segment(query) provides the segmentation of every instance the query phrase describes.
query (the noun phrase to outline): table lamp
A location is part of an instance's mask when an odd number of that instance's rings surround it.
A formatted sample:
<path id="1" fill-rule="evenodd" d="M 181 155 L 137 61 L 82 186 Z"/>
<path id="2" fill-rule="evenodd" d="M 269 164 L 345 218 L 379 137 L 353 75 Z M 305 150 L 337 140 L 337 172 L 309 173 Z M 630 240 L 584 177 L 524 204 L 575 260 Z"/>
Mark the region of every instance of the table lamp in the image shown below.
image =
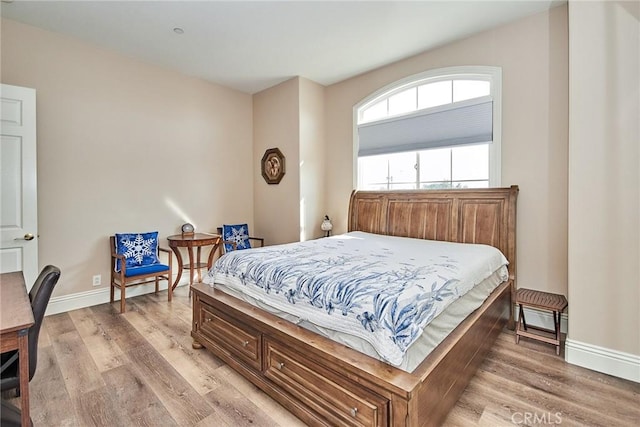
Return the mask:
<path id="1" fill-rule="evenodd" d="M 321 230 L 325 231 L 326 233 L 326 237 L 329 237 L 331 233 L 331 231 L 333 227 L 328 215 L 325 215 L 324 219 L 321 224 Z"/>

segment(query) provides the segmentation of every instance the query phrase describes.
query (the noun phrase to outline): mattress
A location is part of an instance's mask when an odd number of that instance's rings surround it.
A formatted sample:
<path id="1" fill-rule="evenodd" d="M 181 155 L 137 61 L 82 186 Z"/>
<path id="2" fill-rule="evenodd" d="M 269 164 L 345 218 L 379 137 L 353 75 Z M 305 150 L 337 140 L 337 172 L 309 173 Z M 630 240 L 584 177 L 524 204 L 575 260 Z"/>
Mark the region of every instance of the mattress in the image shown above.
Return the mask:
<path id="1" fill-rule="evenodd" d="M 474 311 L 480 307 L 486 299 L 504 280 L 500 273 L 496 272 L 476 286 L 460 298 L 451 304 L 425 327 L 422 334 L 407 350 L 400 364 L 395 366 L 406 372 L 412 372 L 430 353 L 436 347 L 467 317 Z M 251 297 L 221 284 L 215 284 L 215 288 L 237 298 L 325 337 L 354 349 L 376 359 L 384 361 L 371 345 L 366 341 L 354 335 L 317 326 L 307 320 L 301 319 L 297 316 L 278 310 Z"/>
<path id="2" fill-rule="evenodd" d="M 423 240 L 356 232 L 330 238 L 227 253 L 217 261 L 203 281 L 224 286 L 238 296 L 282 317 L 285 312 L 288 319 L 330 338 L 403 369 L 412 370 L 424 357 L 421 349 L 415 357 L 408 349 L 423 348 L 424 329 L 453 305 L 452 311 L 467 315 L 480 305 L 496 286 L 507 278 L 507 261 L 503 254 L 492 246 Z M 476 302 L 470 308 L 461 299 L 475 289 L 467 300 Z M 426 341 L 440 341 L 428 335 Z M 445 315 L 445 324 L 450 322 Z"/>

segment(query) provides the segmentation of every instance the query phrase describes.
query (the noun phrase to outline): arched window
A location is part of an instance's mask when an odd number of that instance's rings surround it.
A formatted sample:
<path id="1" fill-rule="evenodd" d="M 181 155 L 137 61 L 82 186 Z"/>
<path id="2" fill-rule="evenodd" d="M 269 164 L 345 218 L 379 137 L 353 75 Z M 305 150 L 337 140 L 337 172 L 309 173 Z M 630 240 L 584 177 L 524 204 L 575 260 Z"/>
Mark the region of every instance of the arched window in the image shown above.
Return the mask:
<path id="1" fill-rule="evenodd" d="M 500 185 L 500 157 L 501 69 L 497 67 L 468 66 L 434 70 L 410 77 L 379 90 L 354 107 L 357 141 L 357 188 L 365 190 L 385 190 L 427 188 L 451 188 L 492 187 Z"/>

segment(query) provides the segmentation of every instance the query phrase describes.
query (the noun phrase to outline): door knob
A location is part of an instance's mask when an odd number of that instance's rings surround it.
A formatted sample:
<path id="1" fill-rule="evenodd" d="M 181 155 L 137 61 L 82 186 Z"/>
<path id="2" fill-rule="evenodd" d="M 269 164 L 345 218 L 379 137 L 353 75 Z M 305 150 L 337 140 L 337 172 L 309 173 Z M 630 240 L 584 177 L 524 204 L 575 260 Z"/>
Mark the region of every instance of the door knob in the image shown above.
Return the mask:
<path id="1" fill-rule="evenodd" d="M 23 236 L 25 237 L 20 238 L 16 238 L 13 240 L 24 240 L 28 241 L 33 240 L 35 236 L 31 233 L 28 233 Z"/>

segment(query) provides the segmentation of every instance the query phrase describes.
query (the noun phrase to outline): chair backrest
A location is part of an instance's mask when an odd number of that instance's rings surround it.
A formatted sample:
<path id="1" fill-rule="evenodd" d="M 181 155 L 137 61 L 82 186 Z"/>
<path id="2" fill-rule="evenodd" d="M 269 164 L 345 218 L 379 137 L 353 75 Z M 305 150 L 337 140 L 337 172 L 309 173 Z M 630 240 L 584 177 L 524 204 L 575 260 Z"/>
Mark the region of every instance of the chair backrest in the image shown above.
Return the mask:
<path id="1" fill-rule="evenodd" d="M 137 233 L 116 233 L 115 236 L 110 236 L 110 240 L 111 250 L 120 255 L 125 256 L 126 268 L 137 267 L 160 263 L 158 255 L 159 254 L 158 235 L 156 230 L 151 232 Z M 116 259 L 114 271 L 119 272 L 121 271 L 120 259 Z"/>
<path id="2" fill-rule="evenodd" d="M 251 248 L 248 225 L 246 223 L 244 224 L 229 225 L 225 224 L 222 228 L 222 232 L 223 240 L 229 242 L 234 242 L 236 245 L 235 249 L 239 250 Z M 234 250 L 233 245 L 225 242 L 224 247 L 225 252 L 229 252 Z"/>
<path id="3" fill-rule="evenodd" d="M 60 268 L 48 264 L 40 273 L 29 293 L 35 323 L 29 330 L 29 365 L 30 369 L 29 376 L 30 381 L 36 371 L 38 343 L 39 334 L 43 320 L 52 292 L 58 281 L 60 276 Z"/>

